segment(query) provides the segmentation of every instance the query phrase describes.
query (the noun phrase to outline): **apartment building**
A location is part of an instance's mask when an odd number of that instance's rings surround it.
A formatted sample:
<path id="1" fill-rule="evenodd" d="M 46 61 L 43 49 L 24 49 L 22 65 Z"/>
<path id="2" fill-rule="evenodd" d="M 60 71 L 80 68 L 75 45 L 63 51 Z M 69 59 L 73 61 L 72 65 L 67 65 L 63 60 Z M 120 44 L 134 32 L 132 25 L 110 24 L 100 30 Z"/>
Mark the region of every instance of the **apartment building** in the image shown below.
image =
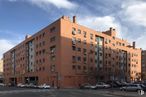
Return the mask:
<path id="1" fill-rule="evenodd" d="M 0 72 L 3 72 L 3 59 L 0 59 Z"/>
<path id="2" fill-rule="evenodd" d="M 142 61 L 141 66 L 142 64 L 141 68 L 142 67 L 141 69 L 142 73 L 141 71 L 142 75 L 142 80 L 146 80 L 146 50 L 142 50 L 142 56 L 141 61 L 142 59 L 141 63 Z"/>
<path id="3" fill-rule="evenodd" d="M 0 84 L 3 80 L 3 59 L 0 59 Z"/>
<path id="4" fill-rule="evenodd" d="M 63 88 L 66 87 L 77 87 L 84 83 L 95 83 L 98 81 L 107 81 L 111 80 L 128 81 L 135 81 L 141 79 L 140 72 L 141 74 L 141 49 L 135 48 L 135 41 L 132 45 L 125 40 L 116 37 L 117 32 L 113 27 L 108 30 L 103 32 L 96 31 L 87 27 L 78 24 L 75 15 L 72 20 L 68 16 L 63 16 L 35 34 L 31 36 L 26 36 L 25 40 L 16 46 L 5 53 L 3 57 L 4 59 L 4 78 L 6 84 L 11 83 L 11 84 L 26 83 L 42 84 L 45 83 L 49 84 L 52 86 L 58 86 Z"/>

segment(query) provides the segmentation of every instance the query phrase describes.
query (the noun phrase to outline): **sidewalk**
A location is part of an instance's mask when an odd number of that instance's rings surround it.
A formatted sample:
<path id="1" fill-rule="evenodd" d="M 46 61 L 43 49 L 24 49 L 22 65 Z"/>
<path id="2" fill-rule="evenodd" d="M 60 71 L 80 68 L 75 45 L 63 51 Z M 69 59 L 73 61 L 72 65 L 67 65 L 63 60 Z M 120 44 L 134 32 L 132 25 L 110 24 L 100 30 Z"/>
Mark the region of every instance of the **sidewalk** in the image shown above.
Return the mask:
<path id="1" fill-rule="evenodd" d="M 108 91 L 107 94 L 119 96 L 124 97 L 146 97 L 146 94 L 142 95 L 139 95 L 138 92 L 134 92 L 120 91 Z"/>

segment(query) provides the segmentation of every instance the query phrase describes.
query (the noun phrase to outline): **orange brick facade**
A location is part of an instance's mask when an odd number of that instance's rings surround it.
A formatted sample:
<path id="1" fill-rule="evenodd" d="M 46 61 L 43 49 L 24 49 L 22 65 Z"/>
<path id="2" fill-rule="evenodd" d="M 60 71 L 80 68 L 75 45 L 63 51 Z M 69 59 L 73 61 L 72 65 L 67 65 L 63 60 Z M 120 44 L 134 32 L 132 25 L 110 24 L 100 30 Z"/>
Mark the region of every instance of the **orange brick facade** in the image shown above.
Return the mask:
<path id="1" fill-rule="evenodd" d="M 4 80 L 6 84 L 11 83 L 15 84 L 22 83 L 28 83 L 41 84 L 46 83 L 52 86 L 58 86 L 63 88 L 66 87 L 77 87 L 81 84 L 86 83 L 95 83 L 98 81 L 107 81 L 111 80 L 128 81 L 141 80 L 140 72 L 141 74 L 141 49 L 135 48 L 135 41 L 132 46 L 125 40 L 117 38 L 115 33 L 117 33 L 115 29 L 111 28 L 107 31 L 103 32 L 99 32 L 83 26 L 79 25 L 76 20 L 75 15 L 72 22 L 69 17 L 64 16 L 35 34 L 31 36 L 26 36 L 26 39 L 21 43 L 16 46 L 4 54 L 3 58 L 4 58 Z"/>

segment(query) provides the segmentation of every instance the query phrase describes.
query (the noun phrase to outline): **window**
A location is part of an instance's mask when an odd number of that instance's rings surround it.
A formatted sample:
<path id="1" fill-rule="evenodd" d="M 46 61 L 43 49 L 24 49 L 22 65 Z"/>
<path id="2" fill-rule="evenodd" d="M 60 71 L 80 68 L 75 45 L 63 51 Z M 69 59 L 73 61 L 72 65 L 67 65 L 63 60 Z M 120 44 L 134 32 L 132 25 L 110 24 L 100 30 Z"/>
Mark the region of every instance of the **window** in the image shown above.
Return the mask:
<path id="1" fill-rule="evenodd" d="M 78 30 L 78 34 L 81 34 L 81 30 L 79 28 Z"/>
<path id="2" fill-rule="evenodd" d="M 100 59 L 99 64 L 102 64 L 102 61 Z"/>
<path id="3" fill-rule="evenodd" d="M 91 72 L 93 69 L 93 67 L 90 67 Z"/>
<path id="4" fill-rule="evenodd" d="M 118 45 L 118 42 L 116 42 L 116 45 Z"/>
<path id="5" fill-rule="evenodd" d="M 42 43 L 43 47 L 45 45 L 45 41 L 43 41 Z"/>
<path id="6" fill-rule="evenodd" d="M 105 39 L 105 44 L 108 44 L 108 39 Z"/>
<path id="7" fill-rule="evenodd" d="M 86 33 L 87 32 L 83 31 L 84 38 L 86 38 Z"/>
<path id="8" fill-rule="evenodd" d="M 90 50 L 90 54 L 93 54 L 94 51 L 92 50 Z"/>
<path id="9" fill-rule="evenodd" d="M 96 50 L 95 55 L 97 55 L 97 51 Z"/>
<path id="10" fill-rule="evenodd" d="M 53 63 L 51 66 L 51 70 L 52 72 L 55 71 L 55 65 Z"/>
<path id="11" fill-rule="evenodd" d="M 83 61 L 85 64 L 87 60 L 86 61 L 86 57 L 85 58 L 84 56 Z"/>
<path id="12" fill-rule="evenodd" d="M 119 41 L 119 46 L 121 46 L 121 43 Z"/>
<path id="13" fill-rule="evenodd" d="M 81 52 L 81 48 L 78 48 L 78 51 Z"/>
<path id="14" fill-rule="evenodd" d="M 45 49 L 44 50 L 43 48 L 42 53 L 45 54 Z"/>
<path id="15" fill-rule="evenodd" d="M 93 37 L 93 34 L 90 34 L 90 38 L 92 41 Z"/>
<path id="16" fill-rule="evenodd" d="M 83 49 L 83 54 L 86 55 L 87 51 L 86 49 Z"/>
<path id="17" fill-rule="evenodd" d="M 39 55 L 41 55 L 41 51 L 39 51 Z"/>
<path id="18" fill-rule="evenodd" d="M 122 45 L 125 46 L 124 42 Z"/>
<path id="19" fill-rule="evenodd" d="M 51 34 L 53 31 L 54 33 L 56 29 L 57 28 L 54 27 L 50 28 L 50 30 Z"/>
<path id="20" fill-rule="evenodd" d="M 43 58 L 43 63 L 45 63 L 45 58 Z"/>
<path id="21" fill-rule="evenodd" d="M 41 65 L 42 62 L 40 58 L 39 62 Z"/>
<path id="22" fill-rule="evenodd" d="M 77 39 L 78 43 L 81 43 L 81 39 L 79 38 Z"/>
<path id="23" fill-rule="evenodd" d="M 45 36 L 45 32 L 41 35 L 44 37 Z"/>
<path id="24" fill-rule="evenodd" d="M 78 61 L 81 61 L 81 57 L 79 55 L 77 58 Z"/>
<path id="25" fill-rule="evenodd" d="M 76 66 L 74 65 L 72 65 L 72 69 L 76 69 Z"/>
<path id="26" fill-rule="evenodd" d="M 76 61 L 76 57 L 74 56 L 72 56 L 72 62 L 75 63 Z"/>
<path id="27" fill-rule="evenodd" d="M 75 45 L 76 43 L 76 38 L 74 36 L 72 39 L 72 44 Z"/>
<path id="28" fill-rule="evenodd" d="M 91 41 L 90 46 L 93 47 L 93 42 L 92 43 Z"/>
<path id="29" fill-rule="evenodd" d="M 36 48 L 38 48 L 38 44 L 36 44 Z"/>
<path id="30" fill-rule="evenodd" d="M 72 46 L 72 50 L 75 51 L 76 50 L 76 46 Z"/>
<path id="31" fill-rule="evenodd" d="M 86 40 L 83 40 L 83 43 L 86 44 Z"/>
<path id="32" fill-rule="evenodd" d="M 72 35 L 75 35 L 76 33 L 76 28 L 73 27 L 72 30 Z"/>
<path id="33" fill-rule="evenodd" d="M 82 67 L 78 65 L 78 69 L 80 70 L 81 68 Z"/>
<path id="34" fill-rule="evenodd" d="M 83 70 L 86 70 L 87 69 L 85 65 L 83 68 Z"/>
<path id="35" fill-rule="evenodd" d="M 36 56 L 38 56 L 38 52 L 36 52 Z"/>
<path id="36" fill-rule="evenodd" d="M 42 70 L 45 71 L 45 67 L 42 67 Z"/>
<path id="37" fill-rule="evenodd" d="M 36 38 L 37 42 L 38 40 L 38 35 Z"/>
<path id="38" fill-rule="evenodd" d="M 54 42 L 56 39 L 56 37 L 54 36 L 50 38 L 50 42 Z"/>
<path id="39" fill-rule="evenodd" d="M 39 39 L 41 39 L 42 35 L 39 35 Z"/>
<path id="40" fill-rule="evenodd" d="M 53 61 L 55 60 L 55 55 L 51 55 L 50 59 Z"/>
<path id="41" fill-rule="evenodd" d="M 42 46 L 40 41 L 39 46 L 40 48 Z"/>
<path id="42" fill-rule="evenodd" d="M 54 53 L 56 48 L 55 44 L 54 46 L 51 46 L 50 49 L 51 53 Z"/>
<path id="43" fill-rule="evenodd" d="M 91 64 L 93 61 L 93 59 L 91 57 L 90 60 Z"/>

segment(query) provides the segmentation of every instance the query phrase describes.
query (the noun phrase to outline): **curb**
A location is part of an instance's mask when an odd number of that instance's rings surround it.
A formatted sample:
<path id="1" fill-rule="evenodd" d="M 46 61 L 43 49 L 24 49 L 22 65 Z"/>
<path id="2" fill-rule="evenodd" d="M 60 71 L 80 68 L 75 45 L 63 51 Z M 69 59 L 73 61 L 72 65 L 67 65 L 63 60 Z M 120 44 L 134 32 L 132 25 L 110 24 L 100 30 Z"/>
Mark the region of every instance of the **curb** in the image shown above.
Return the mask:
<path id="1" fill-rule="evenodd" d="M 122 93 L 113 93 L 115 92 L 111 93 L 113 92 L 108 92 L 107 94 L 118 96 L 125 97 L 143 97 L 143 95 L 138 95 L 137 93 L 137 95 L 125 93 L 125 91 L 122 95 Z"/>

